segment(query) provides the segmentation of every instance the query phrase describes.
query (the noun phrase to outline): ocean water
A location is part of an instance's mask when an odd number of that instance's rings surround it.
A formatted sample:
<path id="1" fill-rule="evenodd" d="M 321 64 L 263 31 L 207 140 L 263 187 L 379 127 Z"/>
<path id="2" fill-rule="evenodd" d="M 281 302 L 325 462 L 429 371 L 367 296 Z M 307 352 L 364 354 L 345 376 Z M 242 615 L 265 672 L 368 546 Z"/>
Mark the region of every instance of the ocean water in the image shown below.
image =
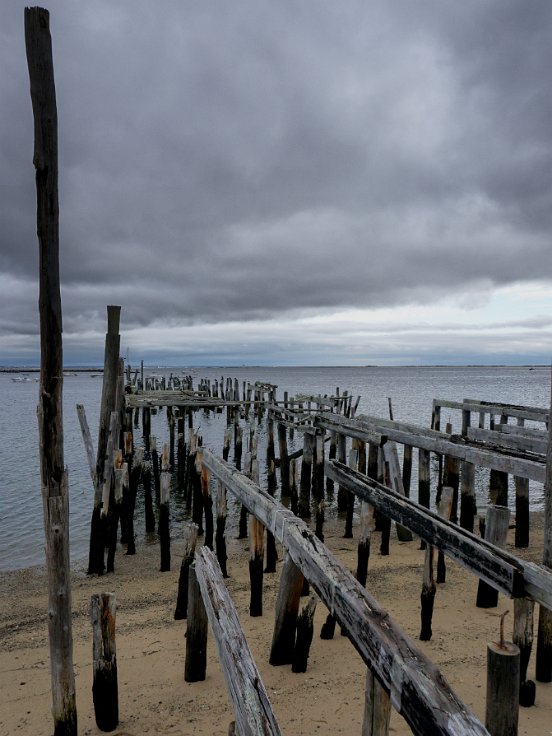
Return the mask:
<path id="1" fill-rule="evenodd" d="M 282 398 L 285 390 L 292 396 L 300 393 L 333 394 L 336 387 L 361 397 L 358 411 L 388 418 L 388 396 L 392 399 L 395 419 L 430 427 L 433 398 L 461 401 L 465 398 L 546 407 L 550 401 L 550 369 L 546 367 L 479 367 L 326 367 L 156 368 L 146 369 L 146 375 L 192 374 L 195 386 L 201 378 L 238 378 L 241 387 L 243 380 L 268 382 L 278 385 L 277 397 Z M 0 421 L 0 572 L 44 563 L 44 540 L 38 454 L 38 433 L 36 415 L 38 392 L 37 374 L 30 373 L 31 382 L 13 382 L 13 374 L 0 373 L 0 388 L 4 398 Z M 84 404 L 94 443 L 97 437 L 102 378 L 99 374 L 79 373 L 64 377 L 64 438 L 65 460 L 69 473 L 70 501 L 70 545 L 72 562 L 80 562 L 87 558 L 90 519 L 93 505 L 93 491 L 76 411 L 76 403 Z M 204 445 L 221 452 L 226 414 L 215 415 L 198 412 L 193 421 L 200 427 Z M 152 433 L 158 437 L 158 448 L 168 439 L 168 425 L 163 411 L 152 417 Z M 171 506 L 171 533 L 175 537 L 186 514 L 178 499 Z M 477 499 L 480 506 L 485 505 L 488 471 L 480 471 L 477 478 Z M 138 501 L 136 530 L 138 551 L 141 543 L 155 543 L 155 539 L 143 532 Z M 542 508 L 543 497 L 542 485 L 531 483 L 531 508 Z M 443 409 L 442 423 L 451 420 L 454 432 L 460 430 L 461 412 Z M 262 464 L 264 456 L 264 425 L 259 429 L 259 458 Z M 294 450 L 302 439 L 296 434 Z M 141 438 L 137 431 L 135 443 L 140 444 Z M 414 476 L 413 492 L 416 496 Z"/>

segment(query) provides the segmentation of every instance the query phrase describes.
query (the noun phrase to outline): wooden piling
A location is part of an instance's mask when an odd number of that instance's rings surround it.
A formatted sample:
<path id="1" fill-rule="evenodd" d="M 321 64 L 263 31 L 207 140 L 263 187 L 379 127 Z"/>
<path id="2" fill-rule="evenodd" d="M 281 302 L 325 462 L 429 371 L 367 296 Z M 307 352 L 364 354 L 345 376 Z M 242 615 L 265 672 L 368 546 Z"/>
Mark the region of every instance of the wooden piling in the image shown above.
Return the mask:
<path id="1" fill-rule="evenodd" d="M 109 505 L 108 524 L 108 541 L 109 545 L 106 569 L 108 573 L 114 571 L 114 561 L 117 543 L 118 528 L 121 515 L 124 486 L 128 484 L 128 466 L 124 463 L 122 453 L 118 450 L 114 463 L 113 473 L 112 498 Z"/>
<path id="2" fill-rule="evenodd" d="M 142 482 L 144 490 L 144 502 L 145 524 L 145 532 L 150 533 L 155 531 L 155 518 L 153 508 L 152 483 L 152 470 L 151 461 L 147 461 L 143 463 L 142 472 Z"/>
<path id="3" fill-rule="evenodd" d="M 293 653 L 292 666 L 292 672 L 297 673 L 302 673 L 306 672 L 308 659 L 313 636 L 313 621 L 318 598 L 313 594 L 298 615 L 296 625 L 296 639 Z"/>
<path id="4" fill-rule="evenodd" d="M 375 512 L 374 507 L 361 499 L 359 515 L 360 517 L 359 532 L 357 550 L 357 563 L 356 578 L 364 587 L 366 585 L 370 551 L 371 534 L 375 529 Z"/>
<path id="5" fill-rule="evenodd" d="M 454 491 L 451 487 L 446 486 L 442 488 L 441 498 L 438 507 L 438 511 L 439 515 L 448 520 L 450 519 L 453 503 L 454 495 Z M 445 558 L 443 552 L 439 551 L 437 563 L 437 572 L 436 583 L 441 584 L 446 582 L 446 569 Z"/>
<path id="6" fill-rule="evenodd" d="M 225 488 L 222 483 L 218 482 L 217 485 L 216 518 L 215 547 L 217 559 L 224 578 L 228 578 L 227 565 L 226 539 L 225 534 L 227 515 L 227 493 Z"/>
<path id="7" fill-rule="evenodd" d="M 287 445 L 287 431 L 285 425 L 279 422 L 277 424 L 277 429 L 280 463 L 280 478 L 281 492 L 282 496 L 290 496 L 290 478 L 289 461 Z"/>
<path id="8" fill-rule="evenodd" d="M 516 476 L 514 476 L 515 494 L 516 521 L 515 532 L 515 548 L 525 548 L 529 546 L 529 521 L 530 517 L 529 510 L 529 479 Z M 517 418 L 517 424 L 520 428 L 524 426 L 524 418 Z"/>
<path id="9" fill-rule="evenodd" d="M 465 461 L 461 461 L 461 488 L 460 511 L 460 526 L 468 531 L 473 532 L 474 528 L 474 522 L 477 512 L 477 508 L 475 494 L 475 464 Z"/>
<path id="10" fill-rule="evenodd" d="M 159 455 L 157 449 L 157 438 L 154 436 L 150 436 L 150 449 L 151 463 L 153 476 L 156 506 L 159 507 L 161 489 L 160 468 Z"/>
<path id="11" fill-rule="evenodd" d="M 175 620 L 187 619 L 188 601 L 189 570 L 194 558 L 196 543 L 197 543 L 198 529 L 197 525 L 192 523 L 186 523 L 183 532 L 183 555 L 180 570 L 177 597 L 177 601 L 174 616 Z"/>
<path id="12" fill-rule="evenodd" d="M 261 616 L 263 609 L 262 605 L 263 587 L 264 540 L 264 535 L 265 527 L 253 514 L 249 514 L 249 533 L 250 551 L 249 564 L 250 586 L 250 602 L 249 613 L 253 617 Z M 255 484 L 259 485 L 259 465 L 256 459 L 252 461 L 251 479 Z"/>
<path id="13" fill-rule="evenodd" d="M 166 444 L 164 443 L 161 460 L 160 483 L 160 501 L 159 510 L 158 531 L 160 542 L 160 572 L 170 571 L 171 564 L 170 535 L 169 519 L 170 487 L 169 457 Z"/>
<path id="14" fill-rule="evenodd" d="M 34 123 L 34 164 L 36 172 L 37 207 L 37 232 L 39 243 L 39 304 L 41 353 L 38 416 L 40 447 L 40 464 L 46 551 L 48 590 L 48 619 L 54 736 L 77 736 L 77 720 L 73 658 L 69 551 L 68 480 L 64 464 L 62 404 L 63 359 L 62 352 L 62 317 L 59 270 L 59 228 L 57 114 L 51 39 L 48 10 L 37 7 L 24 10 L 25 41 Z"/>
<path id="15" fill-rule="evenodd" d="M 347 437 L 343 434 L 339 434 L 337 438 L 337 460 L 344 464 L 347 462 Z M 347 510 L 348 494 L 347 490 L 341 487 L 338 487 L 337 500 L 337 508 L 338 512 L 344 512 Z"/>
<path id="16" fill-rule="evenodd" d="M 519 648 L 513 643 L 504 640 L 503 631 L 503 622 L 504 614 L 501 618 L 501 634 L 499 642 L 490 642 L 487 646 L 487 684 L 485 725 L 491 736 L 517 736 L 518 730 L 519 708 L 520 658 Z"/>
<path id="17" fill-rule="evenodd" d="M 304 577 L 291 558 L 286 552 L 281 568 L 280 582 L 275 611 L 275 623 L 269 661 L 271 665 L 277 666 L 285 664 L 290 664 L 293 660 L 296 624 Z"/>
<path id="18" fill-rule="evenodd" d="M 129 476 L 129 493 L 127 511 L 127 555 L 134 555 L 136 552 L 135 543 L 134 520 L 135 506 L 138 487 L 142 475 L 143 455 L 143 448 L 137 448 L 133 456 L 128 457 L 131 461 Z"/>
<path id="19" fill-rule="evenodd" d="M 536 679 L 541 682 L 550 682 L 552 678 L 552 610 L 541 605 L 539 611 L 536 660 Z M 548 440 L 546 456 L 546 470 L 544 488 L 544 530 L 543 565 L 548 568 L 552 568 L 552 421 L 548 421 Z M 552 390 L 551 392 L 549 416 L 552 416 Z"/>
<path id="20" fill-rule="evenodd" d="M 352 538 L 353 536 L 352 526 L 353 520 L 355 496 L 350 491 L 346 491 L 347 495 L 346 520 L 344 534 L 344 538 Z M 351 447 L 348 461 L 349 467 L 356 470 L 358 463 L 358 449 Z"/>
<path id="21" fill-rule="evenodd" d="M 312 491 L 314 497 L 319 501 L 323 498 L 324 490 L 324 429 L 317 431 L 315 436 L 313 438 L 314 447 L 313 462 L 313 468 Z"/>
<path id="22" fill-rule="evenodd" d="M 535 683 L 527 679 L 528 664 L 530 659 L 534 635 L 533 634 L 533 623 L 534 601 L 528 598 L 514 598 L 514 612 L 513 643 L 520 649 L 520 689 L 519 704 L 524 707 L 531 707 L 535 701 Z"/>
<path id="23" fill-rule="evenodd" d="M 432 620 L 436 588 L 433 571 L 434 557 L 434 547 L 426 544 L 423 574 L 423 580 L 421 596 L 421 628 L 419 638 L 423 641 L 429 641 L 432 636 Z"/>
<path id="24" fill-rule="evenodd" d="M 101 731 L 108 732 L 115 730 L 119 722 L 118 686 L 115 629 L 116 607 L 116 599 L 114 593 L 104 593 L 91 596 L 91 617 L 93 632 L 93 700 L 96 724 Z"/>
<path id="25" fill-rule="evenodd" d="M 485 529 L 485 540 L 501 548 L 505 548 L 510 515 L 508 508 L 501 506 L 489 506 L 487 510 Z M 498 591 L 483 580 L 479 580 L 478 587 L 476 606 L 480 608 L 489 608 L 498 606 Z"/>
<path id="26" fill-rule="evenodd" d="M 203 507 L 205 522 L 205 538 L 204 543 L 209 549 L 213 550 L 214 530 L 213 507 L 213 502 L 210 487 L 210 474 L 207 468 L 203 467 L 201 469 L 201 483 Z"/>
<path id="27" fill-rule="evenodd" d="M 298 502 L 298 515 L 305 519 L 310 518 L 311 514 L 310 506 L 311 478 L 313 455 L 313 435 L 309 432 L 305 432 L 303 436 L 303 454 L 301 460 L 300 490 Z"/>
<path id="28" fill-rule="evenodd" d="M 365 702 L 364 715 L 362 729 L 362 736 L 387 736 L 389 729 L 389 725 L 391 713 L 391 702 L 389 694 L 383 687 L 375 676 L 372 670 L 368 668 L 365 686 Z"/>
<path id="29" fill-rule="evenodd" d="M 380 549 L 381 556 L 388 556 L 389 552 L 391 521 L 386 515 L 378 514 L 379 525 L 381 530 Z M 378 482 L 382 483 L 388 487 L 391 487 L 391 482 L 389 468 L 388 464 L 385 460 L 383 446 L 377 447 L 377 478 Z"/>
<path id="30" fill-rule="evenodd" d="M 207 640 L 208 620 L 199 585 L 197 581 L 194 562 L 190 565 L 189 572 L 188 597 L 188 609 L 186 639 L 185 667 L 184 676 L 186 682 L 196 682 L 205 680 L 206 674 L 207 650 Z"/>

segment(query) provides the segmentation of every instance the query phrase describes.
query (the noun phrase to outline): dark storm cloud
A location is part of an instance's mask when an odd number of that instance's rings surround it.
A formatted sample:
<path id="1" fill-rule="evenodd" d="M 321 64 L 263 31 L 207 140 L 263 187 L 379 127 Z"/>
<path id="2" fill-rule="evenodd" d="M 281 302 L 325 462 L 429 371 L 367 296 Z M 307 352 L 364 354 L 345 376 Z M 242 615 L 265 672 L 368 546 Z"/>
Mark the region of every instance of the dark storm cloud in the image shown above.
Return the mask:
<path id="1" fill-rule="evenodd" d="M 444 294 L 544 277 L 552 273 L 551 225 L 552 173 L 550 68 L 552 7 L 547 0 L 524 3 L 519 0 L 345 3 L 315 2 L 102 2 L 87 5 L 58 1 L 51 9 L 60 134 L 61 265 L 66 333 L 103 328 L 106 303 L 122 303 L 126 326 L 169 320 L 186 324 L 273 317 L 295 310 L 431 302 Z M 4 9 L 0 54 L 1 144 L 0 265 L 6 281 L 32 283 L 36 278 L 35 196 L 32 163 L 32 122 L 23 38 L 23 4 L 12 2 Z M 17 299 L 23 333 L 36 321 L 36 290 L 26 289 Z M 0 329 L 16 329 L 17 319 L 9 313 Z"/>

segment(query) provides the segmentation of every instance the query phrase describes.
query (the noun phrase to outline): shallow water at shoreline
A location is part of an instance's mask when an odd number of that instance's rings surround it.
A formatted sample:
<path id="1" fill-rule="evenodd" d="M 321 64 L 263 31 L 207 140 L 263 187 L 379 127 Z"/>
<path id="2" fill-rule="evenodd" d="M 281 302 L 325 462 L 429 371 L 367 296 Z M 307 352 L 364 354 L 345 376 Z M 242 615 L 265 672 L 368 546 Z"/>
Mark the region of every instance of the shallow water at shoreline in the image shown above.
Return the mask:
<path id="1" fill-rule="evenodd" d="M 300 393 L 333 393 L 336 387 L 362 397 L 358 411 L 388 417 L 388 397 L 392 397 L 395 419 L 429 427 L 433 398 L 461 400 L 465 397 L 542 407 L 549 406 L 550 370 L 548 366 L 534 367 L 475 366 L 471 367 L 322 367 L 274 368 L 268 367 L 150 369 L 147 374 L 192 374 L 196 385 L 199 378 L 237 377 L 240 383 L 244 380 L 270 382 L 278 385 L 278 398 L 287 390 L 290 396 Z M 4 571 L 42 564 L 44 543 L 38 457 L 38 434 L 36 418 L 38 382 L 13 382 L 11 374 L 0 374 L 0 384 L 4 397 L 4 409 L 0 416 L 0 467 L 3 473 L 0 488 L 0 570 Z M 84 404 L 93 440 L 96 442 L 102 378 L 99 374 L 80 373 L 64 377 L 64 415 L 65 461 L 69 471 L 71 559 L 74 563 L 87 557 L 89 526 L 93 500 L 93 492 L 75 407 L 78 402 Z M 204 444 L 218 452 L 222 449 L 225 415 L 206 415 L 197 413 L 194 424 L 201 427 Z M 166 417 L 161 412 L 152 418 L 152 433 L 157 435 L 159 446 L 169 438 Z M 185 514 L 176 497 L 171 508 L 173 534 L 177 534 Z M 531 483 L 531 508 L 542 508 L 542 486 Z M 446 410 L 442 420 L 452 420 L 454 432 L 460 429 L 460 412 Z M 479 481 L 479 504 L 485 504 L 486 475 L 482 472 Z M 259 458 L 263 459 L 263 430 L 261 426 Z M 144 540 L 144 533 L 138 519 L 137 534 Z"/>

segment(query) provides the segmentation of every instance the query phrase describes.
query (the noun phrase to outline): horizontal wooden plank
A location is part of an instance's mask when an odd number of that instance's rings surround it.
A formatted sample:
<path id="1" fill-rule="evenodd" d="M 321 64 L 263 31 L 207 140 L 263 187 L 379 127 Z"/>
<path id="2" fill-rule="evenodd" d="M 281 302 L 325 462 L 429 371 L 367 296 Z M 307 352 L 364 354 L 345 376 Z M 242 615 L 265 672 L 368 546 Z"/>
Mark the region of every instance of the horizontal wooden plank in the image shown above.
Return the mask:
<path id="1" fill-rule="evenodd" d="M 520 435 L 516 433 L 507 433 L 499 431 L 469 427 L 467 433 L 468 439 L 483 442 L 491 443 L 505 448 L 509 448 L 523 452 L 530 452 L 545 455 L 547 446 L 547 438 L 545 433 L 541 431 L 542 437 L 529 437 Z"/>
<path id="2" fill-rule="evenodd" d="M 393 621 L 389 615 L 332 554 L 303 521 L 230 465 L 206 449 L 202 461 L 212 473 L 231 492 L 262 522 L 287 549 L 294 562 L 310 582 L 322 600 L 346 631 L 351 641 L 367 665 L 371 668 L 390 695 L 394 706 L 405 718 L 415 734 L 448 736 L 452 733 L 467 735 L 488 734 L 486 730 L 450 688 L 440 672 Z"/>
<path id="3" fill-rule="evenodd" d="M 478 466 L 490 468 L 543 483 L 546 465 L 544 459 L 539 456 L 528 456 L 496 447 L 492 449 L 485 448 L 459 435 L 449 435 L 433 430 L 428 430 L 417 426 L 364 415 L 349 420 L 336 417 L 332 420 L 332 415 L 323 414 L 315 420 L 315 425 L 330 421 L 340 422 L 341 426 L 348 429 L 347 435 L 354 436 L 353 431 L 358 432 L 362 430 L 377 432 L 387 435 L 388 439 L 407 445 L 468 461 Z"/>
<path id="4" fill-rule="evenodd" d="M 475 412 L 497 415 L 501 415 L 541 422 L 548 422 L 548 409 L 537 407 L 531 407 L 527 406 L 502 403 L 497 403 L 465 399 L 463 402 L 464 409 Z"/>
<path id="5" fill-rule="evenodd" d="M 378 445 L 384 444 L 387 440 L 387 435 L 361 426 L 357 422 L 355 425 L 355 420 L 347 419 L 338 415 L 325 413 L 325 414 L 317 416 L 314 422 L 315 427 L 317 427 L 366 442 Z"/>
<path id="6" fill-rule="evenodd" d="M 547 568 L 524 561 L 495 546 L 398 493 L 336 461 L 325 461 L 326 475 L 363 500 L 368 502 L 393 520 L 408 528 L 422 539 L 441 550 L 465 568 L 490 584 L 509 597 L 528 596 L 548 607 L 552 602 L 552 573 Z"/>
<path id="7" fill-rule="evenodd" d="M 259 734 L 277 736 L 281 733 L 265 688 L 243 632 L 234 604 L 225 585 L 219 565 L 213 552 L 203 545 L 196 552 L 196 575 L 209 621 L 215 640 L 223 673 L 226 681 L 237 726 L 237 732 L 242 736 L 258 736 Z"/>
<path id="8" fill-rule="evenodd" d="M 507 416 L 542 422 L 548 422 L 548 410 L 540 407 L 534 407 L 496 402 L 491 402 L 472 399 L 465 399 L 461 402 L 442 399 L 433 399 L 433 408 L 439 407 L 470 411 L 480 413 Z"/>

